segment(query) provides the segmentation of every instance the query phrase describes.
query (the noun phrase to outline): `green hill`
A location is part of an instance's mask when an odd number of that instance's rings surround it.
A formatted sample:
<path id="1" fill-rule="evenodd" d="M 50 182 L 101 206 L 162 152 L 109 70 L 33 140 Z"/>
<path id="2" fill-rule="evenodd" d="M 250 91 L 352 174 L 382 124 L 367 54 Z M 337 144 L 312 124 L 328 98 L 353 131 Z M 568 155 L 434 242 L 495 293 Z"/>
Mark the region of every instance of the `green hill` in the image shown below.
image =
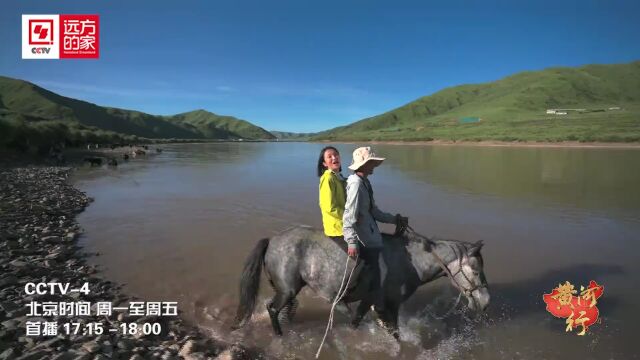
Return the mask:
<path id="1" fill-rule="evenodd" d="M 87 142 L 107 142 L 136 141 L 141 138 L 156 139 L 166 139 L 170 138 L 183 139 L 275 139 L 272 134 L 246 121 L 227 116 L 221 116 L 202 110 L 170 116 L 159 116 L 131 110 L 103 107 L 87 102 L 62 96 L 25 81 L 0 76 L 0 147 L 10 147 L 23 149 L 36 147 L 44 148 L 56 143 L 65 142 L 69 145 L 76 145 Z"/>
<path id="2" fill-rule="evenodd" d="M 188 129 L 164 121 L 161 117 L 134 111 L 103 107 L 87 102 L 66 97 L 59 95 L 25 81 L 0 76 L 0 96 L 5 113 L 5 118 L 23 119 L 28 122 L 49 121 L 61 121 L 69 123 L 75 123 L 104 130 L 150 138 L 201 138 L 202 136 Z"/>
<path id="3" fill-rule="evenodd" d="M 230 116 L 222 116 L 203 110 L 197 110 L 165 117 L 168 122 L 184 127 L 192 129 L 206 138 L 227 139 L 231 138 L 256 139 L 275 139 L 275 136 L 269 132 L 246 121 Z"/>
<path id="4" fill-rule="evenodd" d="M 312 140 L 427 140 L 437 139 L 478 141 L 485 140 L 524 141 L 640 141 L 640 61 L 627 64 L 603 65 L 591 65 L 575 68 L 551 68 L 541 71 L 519 73 L 491 83 L 464 85 L 448 88 L 428 96 L 423 97 L 386 113 L 317 134 Z M 547 114 L 547 109 L 580 109 L 559 111 L 567 114 Z"/>
<path id="5" fill-rule="evenodd" d="M 282 140 L 291 140 L 302 141 L 306 140 L 315 135 L 315 133 L 299 133 L 291 132 L 275 131 L 271 130 L 270 133 L 274 135 L 277 139 Z"/>

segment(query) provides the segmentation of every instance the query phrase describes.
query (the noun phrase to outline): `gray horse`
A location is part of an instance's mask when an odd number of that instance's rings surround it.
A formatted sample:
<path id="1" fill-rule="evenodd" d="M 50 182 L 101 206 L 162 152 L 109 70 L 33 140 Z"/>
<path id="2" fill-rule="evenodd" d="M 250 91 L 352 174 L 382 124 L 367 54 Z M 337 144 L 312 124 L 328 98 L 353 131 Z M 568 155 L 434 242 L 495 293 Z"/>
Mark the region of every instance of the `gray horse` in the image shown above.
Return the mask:
<path id="1" fill-rule="evenodd" d="M 236 327 L 243 326 L 250 318 L 255 308 L 259 288 L 261 271 L 263 266 L 268 279 L 275 292 L 273 299 L 268 303 L 267 308 L 275 335 L 283 335 L 278 317 L 283 308 L 295 308 L 297 294 L 306 284 L 318 295 L 332 302 L 339 291 L 344 274 L 347 256 L 339 246 L 315 228 L 298 226 L 286 230 L 276 236 L 260 240 L 246 260 L 240 283 L 240 301 L 236 316 Z M 381 264 L 385 302 L 384 311 L 377 316 L 397 339 L 398 335 L 398 315 L 400 305 L 412 295 L 418 287 L 443 276 L 448 276 L 453 284 L 467 299 L 469 310 L 482 311 L 487 307 L 490 297 L 483 269 L 483 261 L 480 252 L 483 242 L 471 243 L 452 240 L 431 240 L 410 230 L 405 235 L 393 235 L 383 234 L 384 245 Z M 344 306 L 351 302 L 360 301 L 358 308 L 352 315 L 352 324 L 355 328 L 369 309 L 372 302 L 368 297 L 369 279 L 366 271 L 357 278 L 357 285 L 351 287 L 342 300 Z M 354 265 L 354 261 L 349 261 L 348 270 Z"/>

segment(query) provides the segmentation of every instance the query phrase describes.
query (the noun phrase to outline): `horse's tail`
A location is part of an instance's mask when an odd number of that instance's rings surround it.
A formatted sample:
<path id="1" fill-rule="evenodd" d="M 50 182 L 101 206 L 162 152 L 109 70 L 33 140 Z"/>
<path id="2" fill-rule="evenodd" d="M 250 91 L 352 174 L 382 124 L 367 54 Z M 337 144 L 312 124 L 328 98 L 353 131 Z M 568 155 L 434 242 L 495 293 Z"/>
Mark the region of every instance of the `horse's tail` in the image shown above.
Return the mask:
<path id="1" fill-rule="evenodd" d="M 264 262 L 264 258 L 269 242 L 269 238 L 262 238 L 256 245 L 246 260 L 240 282 L 240 296 L 239 303 L 236 315 L 234 329 L 244 325 L 246 321 L 250 318 L 255 308 L 257 296 L 259 291 L 261 273 Z"/>

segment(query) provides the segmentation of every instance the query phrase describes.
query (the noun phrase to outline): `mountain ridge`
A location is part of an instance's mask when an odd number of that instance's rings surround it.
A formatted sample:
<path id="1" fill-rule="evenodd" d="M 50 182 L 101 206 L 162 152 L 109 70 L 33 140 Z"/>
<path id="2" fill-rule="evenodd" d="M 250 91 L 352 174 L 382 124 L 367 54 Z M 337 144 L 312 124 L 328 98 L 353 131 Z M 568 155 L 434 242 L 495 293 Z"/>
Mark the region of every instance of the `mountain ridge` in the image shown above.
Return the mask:
<path id="1" fill-rule="evenodd" d="M 554 67 L 538 71 L 527 71 L 514 74 L 492 82 L 476 84 L 465 84 L 443 89 L 378 115 L 318 133 L 312 140 L 462 140 L 481 141 L 485 140 L 530 141 L 640 141 L 640 60 L 625 64 L 589 65 L 578 67 Z M 547 110 L 563 107 L 585 108 L 585 111 L 551 115 L 545 114 Z M 620 107 L 618 112 L 607 111 L 611 107 Z"/>
<path id="2" fill-rule="evenodd" d="M 74 127 L 79 126 L 127 135 L 149 138 L 208 139 L 274 139 L 275 137 L 265 130 L 247 121 L 230 116 L 219 115 L 201 109 L 169 116 L 155 115 L 135 110 L 102 106 L 85 101 L 63 96 L 24 80 L 0 76 L 0 116 L 3 120 L 28 126 L 35 122 L 53 121 Z"/>

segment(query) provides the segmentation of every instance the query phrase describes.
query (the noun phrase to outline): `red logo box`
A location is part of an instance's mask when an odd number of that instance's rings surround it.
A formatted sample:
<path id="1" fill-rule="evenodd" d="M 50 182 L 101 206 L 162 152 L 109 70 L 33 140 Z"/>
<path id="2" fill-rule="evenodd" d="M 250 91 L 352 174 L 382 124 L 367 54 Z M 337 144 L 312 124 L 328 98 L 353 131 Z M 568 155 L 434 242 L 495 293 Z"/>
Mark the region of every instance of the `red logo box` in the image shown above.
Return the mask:
<path id="1" fill-rule="evenodd" d="M 59 19 L 60 47 L 60 58 L 99 58 L 99 15 L 80 15 L 76 14 L 70 15 L 65 15 L 61 14 Z"/>
<path id="2" fill-rule="evenodd" d="M 54 21 L 50 19 L 29 19 L 29 45 L 50 45 L 54 43 Z"/>

